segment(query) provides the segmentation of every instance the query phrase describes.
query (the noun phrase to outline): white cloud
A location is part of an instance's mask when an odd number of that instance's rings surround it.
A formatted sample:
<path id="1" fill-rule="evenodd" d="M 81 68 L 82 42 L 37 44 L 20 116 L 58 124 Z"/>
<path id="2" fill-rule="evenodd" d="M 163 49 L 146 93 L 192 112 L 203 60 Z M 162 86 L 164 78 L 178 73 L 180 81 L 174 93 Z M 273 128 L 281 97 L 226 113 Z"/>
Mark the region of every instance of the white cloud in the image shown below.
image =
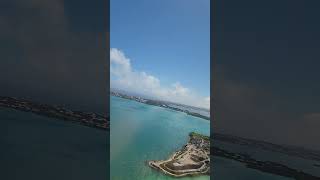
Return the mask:
<path id="1" fill-rule="evenodd" d="M 178 82 L 173 83 L 170 87 L 166 87 L 162 86 L 158 78 L 146 73 L 142 71 L 136 71 L 131 65 L 130 59 L 126 57 L 124 53 L 120 50 L 115 48 L 110 48 L 110 62 L 111 84 L 111 88 L 117 88 L 154 97 L 158 99 L 180 103 L 199 107 L 210 108 L 210 97 L 204 97 L 200 96 L 188 88 L 183 86 Z"/>

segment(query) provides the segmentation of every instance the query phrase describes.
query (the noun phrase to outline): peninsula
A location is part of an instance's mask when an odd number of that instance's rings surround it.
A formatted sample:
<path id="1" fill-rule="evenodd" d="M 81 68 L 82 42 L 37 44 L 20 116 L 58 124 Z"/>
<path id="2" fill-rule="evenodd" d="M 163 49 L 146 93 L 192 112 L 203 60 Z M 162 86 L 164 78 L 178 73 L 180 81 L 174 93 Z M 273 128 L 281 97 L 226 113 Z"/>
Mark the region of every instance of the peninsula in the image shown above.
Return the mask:
<path id="1" fill-rule="evenodd" d="M 177 151 L 170 156 L 167 160 L 161 160 L 157 161 L 153 160 L 152 161 L 148 161 L 148 165 L 153 168 L 159 170 L 164 173 L 171 176 L 178 177 L 188 176 L 203 175 L 210 175 L 210 137 L 206 136 L 193 132 L 188 135 L 190 136 L 189 141 L 182 149 Z"/>

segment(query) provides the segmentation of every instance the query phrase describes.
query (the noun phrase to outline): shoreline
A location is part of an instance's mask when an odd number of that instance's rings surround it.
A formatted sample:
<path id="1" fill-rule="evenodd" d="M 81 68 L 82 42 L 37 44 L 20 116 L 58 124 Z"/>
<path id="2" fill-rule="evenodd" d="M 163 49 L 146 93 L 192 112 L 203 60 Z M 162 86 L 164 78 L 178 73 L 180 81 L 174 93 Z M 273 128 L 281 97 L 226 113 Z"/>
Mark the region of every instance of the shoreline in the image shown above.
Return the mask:
<path id="1" fill-rule="evenodd" d="M 214 156 L 220 157 L 239 162 L 243 164 L 248 168 L 250 169 L 254 169 L 262 172 L 280 176 L 292 178 L 298 180 L 320 180 L 320 178 L 310 174 L 303 172 L 304 171 L 294 169 L 282 164 L 273 162 L 271 161 L 261 161 L 254 159 L 248 155 L 239 153 L 234 153 L 221 149 L 217 147 L 211 147 L 211 150 L 214 152 L 213 155 Z"/>
<path id="2" fill-rule="evenodd" d="M 1 97 L 0 95 L 0 107 L 8 108 L 26 112 L 30 112 L 35 114 L 57 119 L 79 124 L 86 126 L 91 127 L 102 130 L 106 130 L 109 131 L 109 119 L 105 116 L 90 112 L 74 111 L 59 106 L 55 106 L 37 103 L 28 100 L 20 99 L 12 97 Z"/>
<path id="3" fill-rule="evenodd" d="M 155 160 L 151 160 L 147 162 L 148 166 L 161 172 L 167 175 L 175 177 L 195 176 L 202 175 L 210 175 L 210 144 L 209 137 L 201 135 L 197 133 L 191 132 L 189 135 L 189 140 L 187 144 L 183 146 L 180 150 L 176 151 L 165 160 L 161 160 L 157 161 Z"/>
<path id="4" fill-rule="evenodd" d="M 176 177 L 207 175 L 210 173 L 210 150 L 212 151 L 211 156 L 215 156 L 237 161 L 244 164 L 248 168 L 271 174 L 293 178 L 299 180 L 301 179 L 320 180 L 320 177 L 305 173 L 301 170 L 294 169 L 282 164 L 269 161 L 259 161 L 245 154 L 231 152 L 214 146 L 210 146 L 210 141 L 209 144 L 209 152 L 207 153 L 209 161 L 209 164 L 207 170 L 205 165 L 194 167 L 182 166 L 186 164 L 190 163 L 191 156 L 182 158 L 191 148 L 196 149 L 198 148 L 193 146 L 197 142 L 191 142 L 193 136 L 208 142 L 209 140 L 209 136 L 205 136 L 195 133 L 189 133 L 190 138 L 187 144 L 177 151 L 172 154 L 167 160 L 153 161 L 148 161 L 147 165 L 165 174 Z M 97 129 L 109 131 L 109 119 L 106 117 L 98 114 L 78 111 L 72 111 L 58 106 L 54 106 L 37 103 L 22 99 L 10 97 L 0 97 L 0 107 L 8 108 L 20 111 L 29 112 L 39 115 L 66 121 L 83 125 L 88 127 L 92 127 Z M 307 159 L 319 160 L 320 155 L 318 156 L 315 151 L 309 151 L 302 149 L 283 146 L 261 141 L 247 139 L 233 136 L 214 133 L 213 136 L 217 141 L 226 142 L 234 144 L 245 145 L 249 147 L 258 147 L 265 150 L 278 152 Z M 179 160 L 183 162 L 179 164 L 172 164 Z M 320 166 L 317 162 L 314 166 L 318 167 Z M 166 164 L 166 166 L 161 166 L 162 164 Z M 173 167 L 173 171 L 169 170 Z M 191 171 L 184 171 L 189 169 Z"/>
<path id="5" fill-rule="evenodd" d="M 188 110 L 184 110 L 176 107 L 172 107 L 169 105 L 167 105 L 171 103 L 166 103 L 162 101 L 152 100 L 139 97 L 133 96 L 131 96 L 124 94 L 116 92 L 112 92 L 111 90 L 110 95 L 112 96 L 121 98 L 134 101 L 145 104 L 160 107 L 170 109 L 176 111 L 185 113 L 188 115 L 200 118 L 206 120 L 210 121 L 210 117 L 205 116 L 195 112 L 192 112 Z"/>
<path id="6" fill-rule="evenodd" d="M 239 162 L 246 166 L 248 168 L 257 170 L 262 172 L 280 176 L 292 178 L 298 180 L 310 179 L 311 180 L 320 180 L 320 177 L 304 172 L 305 170 L 301 169 L 297 169 L 293 168 L 288 165 L 266 160 L 264 161 L 256 159 L 252 157 L 248 154 L 239 152 L 235 152 L 232 149 L 228 150 L 221 148 L 217 145 L 213 144 L 214 145 L 210 147 L 212 152 L 212 156 L 220 157 Z M 320 158 L 320 152 L 313 150 L 309 150 L 299 147 L 294 147 L 286 145 L 281 145 L 275 144 L 268 142 L 251 139 L 245 138 L 229 135 L 217 133 L 213 133 L 214 141 L 217 142 L 233 144 L 234 145 L 245 146 L 250 149 L 251 148 L 256 148 L 258 152 L 263 151 L 280 153 L 288 156 L 301 158 L 306 160 L 310 160 L 319 162 Z"/>

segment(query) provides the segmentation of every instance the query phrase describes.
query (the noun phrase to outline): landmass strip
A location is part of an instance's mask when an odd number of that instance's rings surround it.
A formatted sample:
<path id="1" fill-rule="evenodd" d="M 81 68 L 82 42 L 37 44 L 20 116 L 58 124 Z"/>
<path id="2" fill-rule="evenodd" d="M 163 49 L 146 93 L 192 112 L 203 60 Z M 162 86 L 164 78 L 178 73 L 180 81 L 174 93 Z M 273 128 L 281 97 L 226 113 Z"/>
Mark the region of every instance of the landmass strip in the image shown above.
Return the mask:
<path id="1" fill-rule="evenodd" d="M 159 170 L 169 175 L 177 177 L 197 175 L 210 173 L 210 152 L 209 147 L 210 147 L 212 156 L 219 156 L 225 158 L 234 160 L 245 164 L 249 168 L 258 170 L 264 172 L 292 178 L 299 180 L 320 180 L 320 178 L 304 172 L 303 171 L 294 169 L 278 163 L 267 161 L 261 161 L 254 159 L 248 155 L 234 152 L 230 152 L 218 147 L 210 146 L 209 139 L 209 137 L 194 133 L 190 133 L 190 138 L 188 143 L 180 150 L 174 153 L 168 160 L 158 161 L 149 161 L 148 163 L 151 167 Z M 109 130 L 109 117 L 90 112 L 72 111 L 63 107 L 41 104 L 22 99 L 11 97 L 0 97 L 0 107 L 9 108 L 21 111 L 30 112 L 44 116 L 80 124 L 90 127 L 97 128 L 103 130 Z M 258 147 L 267 151 L 278 152 L 293 156 L 319 161 L 320 159 L 320 152 L 296 147 L 289 147 L 256 140 L 247 139 L 229 135 L 214 133 L 213 136 L 216 141 L 226 142 L 228 143 L 244 145 L 251 147 Z M 317 162 L 314 166 L 318 167 L 320 166 Z"/>
<path id="2" fill-rule="evenodd" d="M 103 130 L 109 130 L 109 119 L 105 116 L 98 114 L 90 112 L 74 111 L 59 106 L 55 106 L 37 103 L 22 99 L 11 97 L 1 97 L 0 95 L 0 107 L 10 108 L 22 111 L 36 113 L 34 114 L 42 115 L 48 117 L 65 120 L 70 122 L 77 123 L 87 126 L 97 128 Z"/>
<path id="3" fill-rule="evenodd" d="M 188 135 L 190 136 L 189 141 L 182 149 L 175 152 L 166 160 L 161 160 L 157 161 L 153 160 L 147 162 L 149 166 L 162 172 L 168 175 L 176 177 L 190 176 L 201 175 L 210 175 L 210 137 L 206 136 L 193 132 Z"/>
<path id="4" fill-rule="evenodd" d="M 215 144 L 210 148 L 213 156 L 223 157 L 224 158 L 234 160 L 242 163 L 248 168 L 254 169 L 263 172 L 291 178 L 298 180 L 320 180 L 320 177 L 315 176 L 302 171 L 303 170 L 298 170 L 276 162 L 268 161 L 261 161 L 253 158 L 249 155 L 244 153 L 231 152 L 216 146 Z M 296 147 L 287 147 L 283 145 L 278 145 L 262 141 L 258 141 L 256 140 L 243 138 L 229 135 L 214 133 L 213 135 L 215 142 L 219 142 L 218 141 L 226 143 L 237 144 L 244 146 L 247 146 L 253 148 L 258 148 L 265 151 L 282 153 L 289 156 L 298 157 L 315 161 L 319 161 L 319 153 L 315 151 L 309 150 L 304 149 Z"/>
<path id="5" fill-rule="evenodd" d="M 196 112 L 191 112 L 193 111 L 185 109 L 181 108 L 171 106 L 173 105 L 177 105 L 182 107 L 187 105 L 183 105 L 170 102 L 161 101 L 157 100 L 153 100 L 144 98 L 125 94 L 117 92 L 112 92 L 111 90 L 110 94 L 113 96 L 122 98 L 130 100 L 133 100 L 138 102 L 143 103 L 150 105 L 157 106 L 170 109 L 177 111 L 183 112 L 187 114 L 192 116 L 201 118 L 206 120 L 210 120 L 210 117 L 200 114 Z M 194 106 L 193 108 L 195 108 Z"/>
<path id="6" fill-rule="evenodd" d="M 219 156 L 225 158 L 234 160 L 242 163 L 248 168 L 255 169 L 264 172 L 281 176 L 292 178 L 298 180 L 320 180 L 320 178 L 304 172 L 299 170 L 294 169 L 282 164 L 269 161 L 261 161 L 254 159 L 248 155 L 244 154 L 228 152 L 228 151 L 221 149 L 217 147 L 212 147 L 213 155 L 215 156 Z"/>

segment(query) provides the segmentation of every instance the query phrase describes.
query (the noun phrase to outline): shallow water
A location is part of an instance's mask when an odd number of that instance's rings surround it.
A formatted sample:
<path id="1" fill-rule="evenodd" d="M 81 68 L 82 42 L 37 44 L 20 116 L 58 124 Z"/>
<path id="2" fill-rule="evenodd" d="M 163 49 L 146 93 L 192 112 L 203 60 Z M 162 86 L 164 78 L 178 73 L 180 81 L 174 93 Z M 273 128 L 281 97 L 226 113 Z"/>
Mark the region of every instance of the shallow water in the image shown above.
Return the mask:
<path id="1" fill-rule="evenodd" d="M 144 163 L 148 160 L 155 160 L 166 159 L 171 154 L 182 147 L 188 140 L 188 134 L 193 131 L 208 135 L 210 134 L 210 125 L 208 120 L 206 120 L 188 115 L 184 113 L 174 111 L 164 108 L 144 104 L 112 96 L 110 106 L 111 132 L 110 136 L 111 152 L 110 159 L 111 157 L 111 180 L 161 180 L 178 179 L 167 176 L 151 168 Z M 182 180 L 207 180 L 211 177 L 203 175 L 205 176 L 178 178 Z"/>

